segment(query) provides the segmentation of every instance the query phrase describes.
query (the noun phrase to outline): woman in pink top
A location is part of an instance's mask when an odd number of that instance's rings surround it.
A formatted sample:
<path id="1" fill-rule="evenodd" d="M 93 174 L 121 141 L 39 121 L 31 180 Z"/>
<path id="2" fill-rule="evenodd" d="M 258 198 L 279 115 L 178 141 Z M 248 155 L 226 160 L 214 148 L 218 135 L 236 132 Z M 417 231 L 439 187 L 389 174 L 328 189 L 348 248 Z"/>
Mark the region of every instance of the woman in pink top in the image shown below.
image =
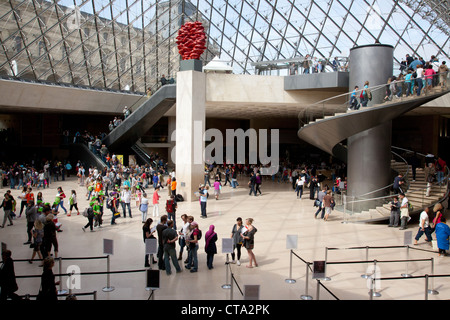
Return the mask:
<path id="1" fill-rule="evenodd" d="M 427 91 L 431 90 L 433 82 L 433 79 L 436 73 L 433 69 L 433 67 L 432 65 L 428 65 L 428 66 L 424 73 L 424 78 L 426 82 L 426 89 Z"/>
<path id="2" fill-rule="evenodd" d="M 159 203 L 160 195 L 158 194 L 159 188 L 160 187 L 156 187 L 154 192 L 153 195 L 153 217 L 158 217 L 159 215 Z"/>
<path id="3" fill-rule="evenodd" d="M 219 180 L 218 179 L 217 177 L 214 183 L 214 192 L 216 200 L 218 200 L 219 197 L 221 184 Z"/>

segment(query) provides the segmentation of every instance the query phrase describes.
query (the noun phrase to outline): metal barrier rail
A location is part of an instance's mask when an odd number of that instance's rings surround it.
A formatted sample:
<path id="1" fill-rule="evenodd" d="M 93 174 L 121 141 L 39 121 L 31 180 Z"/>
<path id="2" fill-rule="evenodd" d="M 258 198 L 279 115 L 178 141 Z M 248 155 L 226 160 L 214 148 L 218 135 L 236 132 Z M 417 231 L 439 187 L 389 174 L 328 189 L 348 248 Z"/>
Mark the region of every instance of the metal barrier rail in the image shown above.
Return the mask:
<path id="1" fill-rule="evenodd" d="M 58 294 L 57 297 L 60 297 L 72 295 L 76 297 L 79 296 L 86 296 L 91 295 L 93 296 L 93 300 L 97 300 L 97 291 L 92 291 L 94 292 L 90 292 L 71 294 Z M 21 298 L 26 300 L 30 300 L 30 298 L 37 298 L 37 295 L 26 294 L 26 295 L 19 296 L 21 297 Z"/>
<path id="2" fill-rule="evenodd" d="M 372 247 L 366 246 L 343 248 L 330 248 L 326 247 L 325 258 L 325 265 L 342 264 L 365 264 L 374 263 L 374 270 L 372 274 L 365 274 L 361 275 L 362 278 L 374 280 L 382 279 L 387 280 L 413 278 L 425 277 L 425 276 L 435 278 L 434 271 L 434 258 L 422 259 L 409 259 L 409 250 L 411 247 L 403 245 L 404 246 L 384 246 Z M 394 249 L 396 248 L 406 248 L 408 257 L 407 259 L 393 260 L 368 260 L 368 249 Z M 373 276 L 375 272 L 377 263 L 406 263 L 406 272 L 400 275 L 402 277 L 380 278 L 374 278 Z M 327 254 L 329 250 L 357 250 L 364 249 L 366 250 L 366 260 L 354 261 L 335 261 L 329 262 L 327 259 Z M 298 255 L 291 249 L 290 252 L 290 265 L 289 278 L 284 281 L 288 283 L 294 283 L 297 281 L 292 278 L 292 256 L 296 256 L 301 261 L 306 264 L 305 294 L 301 295 L 301 299 L 306 300 L 312 300 L 312 296 L 308 295 L 309 279 L 309 272 L 312 271 L 311 267 L 312 263 L 305 260 Z M 414 276 L 408 274 L 408 263 L 413 262 L 423 262 L 426 261 L 431 261 L 431 273 L 424 276 Z M 324 287 L 336 300 L 340 299 L 327 288 L 323 284 L 321 281 L 327 281 L 332 280 L 328 277 L 324 277 L 323 279 L 315 279 L 317 282 L 317 299 L 319 299 L 319 294 L 320 286 Z M 437 294 L 439 293 L 434 288 L 434 280 L 428 293 Z M 432 251 L 416 248 L 412 249 L 430 252 Z M 376 296 L 382 296 L 375 292 L 374 291 L 371 295 Z M 429 281 L 427 277 L 427 290 L 429 287 Z M 447 276 L 445 274 L 441 277 Z"/>

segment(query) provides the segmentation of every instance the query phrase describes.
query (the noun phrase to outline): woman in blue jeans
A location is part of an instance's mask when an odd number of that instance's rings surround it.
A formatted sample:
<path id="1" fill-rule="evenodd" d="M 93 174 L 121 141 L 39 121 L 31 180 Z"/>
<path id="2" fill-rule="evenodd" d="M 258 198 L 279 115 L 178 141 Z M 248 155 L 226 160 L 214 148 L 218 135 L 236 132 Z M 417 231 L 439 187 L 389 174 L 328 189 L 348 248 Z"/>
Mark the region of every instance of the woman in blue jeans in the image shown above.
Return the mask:
<path id="1" fill-rule="evenodd" d="M 189 247 L 188 261 L 185 267 L 186 269 L 190 269 L 191 273 L 199 271 L 198 270 L 198 258 L 197 254 L 198 250 L 198 241 L 200 237 L 200 231 L 198 228 L 198 223 L 194 221 L 193 221 L 190 226 L 190 232 L 188 236 L 187 237 L 186 241 Z"/>

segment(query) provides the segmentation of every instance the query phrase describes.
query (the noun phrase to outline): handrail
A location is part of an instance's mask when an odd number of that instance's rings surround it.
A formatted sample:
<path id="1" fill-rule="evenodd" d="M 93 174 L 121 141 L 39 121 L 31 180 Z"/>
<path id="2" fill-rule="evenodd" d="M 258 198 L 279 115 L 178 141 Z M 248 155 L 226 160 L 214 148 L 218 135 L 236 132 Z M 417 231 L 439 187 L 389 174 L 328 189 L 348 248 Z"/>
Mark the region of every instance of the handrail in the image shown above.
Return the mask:
<path id="1" fill-rule="evenodd" d="M 360 195 L 358 196 L 360 197 L 368 195 L 373 193 L 378 192 L 391 187 L 393 186 L 393 183 L 390 184 L 386 186 L 370 192 Z M 391 152 L 391 153 L 399 157 L 402 161 L 408 165 L 407 160 L 406 160 L 402 157 L 396 153 L 392 151 Z M 406 171 L 405 177 L 407 177 L 409 173 L 409 166 L 407 166 L 407 173 Z"/>
<path id="2" fill-rule="evenodd" d="M 308 106 L 298 114 L 298 119 L 303 123 L 302 127 L 309 123 L 302 121 L 305 116 L 308 116 L 308 110 L 317 110 L 317 106 L 323 105 L 328 102 L 341 98 L 350 96 L 355 93 L 358 98 L 362 91 L 370 90 L 373 93 L 381 89 L 389 87 L 391 85 L 387 83 L 382 84 L 366 88 L 359 89 L 355 91 L 351 91 L 318 101 Z M 440 78 L 441 74 L 437 73 L 432 75 L 422 75 L 422 78 L 413 78 L 409 79 L 395 80 L 395 86 L 402 85 L 405 83 L 414 83 L 419 79 L 423 81 L 430 79 Z M 345 102 L 334 108 L 334 113 L 330 112 L 330 114 L 335 114 L 337 110 L 340 110 L 344 105 L 348 106 L 350 99 L 347 98 Z M 425 82 L 422 88 L 422 92 L 427 92 L 426 88 L 427 84 Z M 380 102 L 375 105 L 380 105 L 385 102 Z M 450 74 L 450 72 L 447 73 L 447 79 Z M 411 94 L 412 97 L 416 94 Z"/>

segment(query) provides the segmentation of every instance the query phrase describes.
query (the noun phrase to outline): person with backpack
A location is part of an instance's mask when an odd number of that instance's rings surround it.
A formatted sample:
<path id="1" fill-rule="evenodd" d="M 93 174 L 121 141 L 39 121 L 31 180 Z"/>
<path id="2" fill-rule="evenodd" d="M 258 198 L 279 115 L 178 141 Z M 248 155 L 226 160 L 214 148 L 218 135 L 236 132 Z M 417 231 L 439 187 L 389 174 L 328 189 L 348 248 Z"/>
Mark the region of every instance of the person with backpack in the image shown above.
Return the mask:
<path id="1" fill-rule="evenodd" d="M 190 223 L 190 231 L 186 240 L 186 242 L 189 247 L 189 251 L 187 264 L 185 266 L 186 269 L 190 270 L 191 273 L 194 273 L 198 271 L 198 254 L 197 256 L 199 246 L 198 243 L 202 236 L 202 232 L 201 231 L 198 227 L 198 223 L 194 221 Z"/>
<path id="2" fill-rule="evenodd" d="M 367 107 L 367 106 L 369 99 L 369 95 L 371 95 L 370 90 L 368 90 L 369 86 L 369 81 L 366 81 L 364 84 L 364 88 L 361 92 L 360 97 L 360 102 L 362 107 Z"/>
<path id="3" fill-rule="evenodd" d="M 91 202 L 89 208 L 87 208 L 87 213 L 88 223 L 83 227 L 82 228 L 83 232 L 85 232 L 85 229 L 89 227 L 91 232 L 94 232 L 93 228 L 94 224 L 94 215 L 95 217 L 93 206 L 94 206 L 94 202 Z"/>
<path id="4" fill-rule="evenodd" d="M 168 219 L 173 221 L 173 227 L 176 231 L 176 213 L 177 203 L 175 202 L 175 198 L 173 194 L 172 194 L 168 200 L 166 202 L 166 210 L 168 217 Z"/>
<path id="5" fill-rule="evenodd" d="M 77 215 L 79 215 L 80 214 L 77 203 L 77 197 L 76 192 L 75 190 L 71 190 L 71 196 L 69 198 L 69 205 L 70 203 L 69 214 L 66 216 L 71 216 L 71 214 L 74 207 L 77 211 Z"/>
<path id="6" fill-rule="evenodd" d="M 114 191 L 110 193 L 112 198 L 108 201 L 109 210 L 110 209 L 112 213 L 111 224 L 112 225 L 118 224 L 115 221 L 118 216 L 120 216 L 120 212 L 118 208 L 119 206 L 119 201 L 118 192 Z"/>

